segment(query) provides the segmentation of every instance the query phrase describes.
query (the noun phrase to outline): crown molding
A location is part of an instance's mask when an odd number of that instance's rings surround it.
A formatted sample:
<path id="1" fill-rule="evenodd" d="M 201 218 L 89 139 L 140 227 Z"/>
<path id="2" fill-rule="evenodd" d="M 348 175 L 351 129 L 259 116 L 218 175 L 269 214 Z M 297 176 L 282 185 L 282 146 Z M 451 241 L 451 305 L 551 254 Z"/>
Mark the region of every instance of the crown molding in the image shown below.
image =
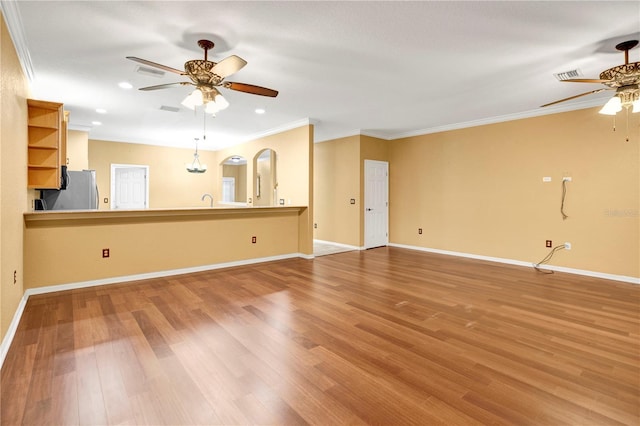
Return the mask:
<path id="1" fill-rule="evenodd" d="M 387 140 L 394 140 L 403 138 L 423 135 L 486 125 L 522 119 L 573 111 L 577 110 L 590 108 L 603 105 L 602 99 L 595 99 L 593 100 L 574 103 L 566 105 L 559 105 L 548 108 L 540 108 L 533 110 L 476 120 L 422 129 L 413 131 L 396 133 Z"/>
<path id="2" fill-rule="evenodd" d="M 298 120 L 265 131 L 252 134 L 245 137 L 238 141 L 238 143 L 244 143 L 248 142 L 265 137 L 274 135 L 280 133 L 307 125 L 316 125 L 320 122 L 314 119 L 308 118 Z"/>
<path id="3" fill-rule="evenodd" d="M 0 1 L 0 9 L 3 15 L 20 63 L 24 73 L 30 83 L 34 81 L 35 77 L 33 66 L 27 45 L 23 26 L 21 16 L 18 9 L 18 1 Z"/>

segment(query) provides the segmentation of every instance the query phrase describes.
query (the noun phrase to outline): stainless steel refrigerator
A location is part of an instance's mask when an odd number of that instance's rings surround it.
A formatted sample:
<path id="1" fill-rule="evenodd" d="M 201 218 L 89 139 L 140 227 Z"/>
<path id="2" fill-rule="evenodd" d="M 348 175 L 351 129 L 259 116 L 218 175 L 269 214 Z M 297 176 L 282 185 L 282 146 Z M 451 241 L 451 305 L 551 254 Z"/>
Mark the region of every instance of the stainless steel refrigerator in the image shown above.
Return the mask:
<path id="1" fill-rule="evenodd" d="M 62 190 L 41 190 L 42 209 L 46 210 L 80 210 L 97 209 L 99 196 L 96 181 L 96 175 L 95 170 L 85 170 L 81 171 L 67 171 L 68 179 L 66 189 Z"/>

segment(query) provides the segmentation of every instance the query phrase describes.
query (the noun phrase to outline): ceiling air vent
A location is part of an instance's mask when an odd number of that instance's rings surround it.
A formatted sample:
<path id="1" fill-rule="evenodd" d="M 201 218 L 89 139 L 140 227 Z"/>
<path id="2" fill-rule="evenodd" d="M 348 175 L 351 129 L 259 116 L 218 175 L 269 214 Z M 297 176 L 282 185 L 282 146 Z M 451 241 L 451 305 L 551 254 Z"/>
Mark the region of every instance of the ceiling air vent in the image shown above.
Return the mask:
<path id="1" fill-rule="evenodd" d="M 165 75 L 165 72 L 163 71 L 152 68 L 142 66 L 138 66 L 135 72 L 145 75 L 156 77 L 161 77 Z"/>
<path id="2" fill-rule="evenodd" d="M 578 78 L 583 76 L 582 72 L 578 69 L 574 69 L 574 70 L 567 71 L 554 74 L 555 77 L 560 81 L 568 80 L 569 79 Z"/>
<path id="3" fill-rule="evenodd" d="M 158 109 L 165 111 L 174 112 L 178 112 L 180 109 L 177 107 L 163 105 Z"/>

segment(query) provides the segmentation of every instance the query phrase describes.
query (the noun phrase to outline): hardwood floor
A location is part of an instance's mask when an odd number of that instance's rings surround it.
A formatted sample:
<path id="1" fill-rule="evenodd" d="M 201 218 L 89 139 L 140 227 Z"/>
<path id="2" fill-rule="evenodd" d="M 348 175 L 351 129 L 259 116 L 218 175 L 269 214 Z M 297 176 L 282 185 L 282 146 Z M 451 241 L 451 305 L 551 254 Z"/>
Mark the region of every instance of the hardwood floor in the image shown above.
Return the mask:
<path id="1" fill-rule="evenodd" d="M 1 372 L 1 424 L 377 424 L 637 425 L 640 421 L 640 286 L 559 273 L 547 276 L 525 268 L 392 248 L 329 255 L 311 261 L 299 259 L 36 296 L 30 298 Z"/>

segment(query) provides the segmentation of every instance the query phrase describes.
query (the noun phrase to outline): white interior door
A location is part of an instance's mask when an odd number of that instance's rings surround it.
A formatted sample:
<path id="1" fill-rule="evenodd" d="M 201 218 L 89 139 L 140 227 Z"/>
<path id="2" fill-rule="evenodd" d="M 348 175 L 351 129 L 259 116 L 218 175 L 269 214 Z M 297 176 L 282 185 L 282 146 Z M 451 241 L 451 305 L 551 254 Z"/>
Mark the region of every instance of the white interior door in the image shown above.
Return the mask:
<path id="1" fill-rule="evenodd" d="M 111 169 L 111 209 L 139 209 L 148 207 L 148 166 L 128 165 L 118 165 L 112 164 Z"/>
<path id="2" fill-rule="evenodd" d="M 235 195 L 235 177 L 222 177 L 222 202 L 236 202 Z"/>
<path id="3" fill-rule="evenodd" d="M 364 249 L 388 245 L 388 162 L 369 160 L 364 160 L 365 179 L 364 208 Z"/>

